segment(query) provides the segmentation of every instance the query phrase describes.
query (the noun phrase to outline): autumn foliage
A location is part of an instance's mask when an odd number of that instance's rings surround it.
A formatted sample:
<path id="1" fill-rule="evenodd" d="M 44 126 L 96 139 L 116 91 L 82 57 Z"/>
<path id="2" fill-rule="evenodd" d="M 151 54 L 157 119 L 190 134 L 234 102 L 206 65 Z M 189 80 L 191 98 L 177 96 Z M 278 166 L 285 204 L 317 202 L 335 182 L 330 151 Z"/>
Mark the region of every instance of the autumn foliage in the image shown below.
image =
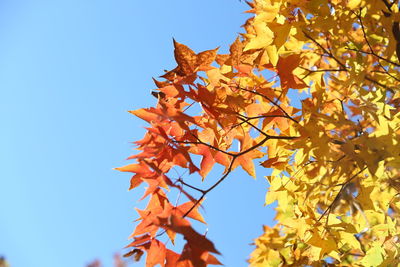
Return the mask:
<path id="1" fill-rule="evenodd" d="M 327 264 L 349 266 L 397 266 L 400 258 L 399 228 L 400 156 L 400 26 L 399 2 L 386 0 L 256 0 L 248 4 L 253 15 L 244 25 L 245 31 L 230 45 L 229 54 L 218 54 L 217 48 L 198 53 L 174 40 L 176 67 L 155 80 L 156 88 L 152 94 L 158 99 L 154 107 L 140 109 L 130 112 L 149 123 L 144 139 L 135 142 L 139 152 L 129 158 L 136 161 L 117 170 L 133 173 L 129 189 L 135 189 L 144 182 L 147 186 L 142 199 L 148 199 L 147 208 L 137 211 L 139 215 L 127 255 L 138 259 L 145 253 L 147 266 L 177 267 L 197 267 L 221 264 L 217 258 L 219 252 L 207 237 L 193 228 L 192 221 L 206 222 L 198 210 L 208 193 L 223 182 L 229 183 L 229 175 L 239 167 L 255 178 L 257 168 L 272 169 L 271 175 L 266 177 L 270 185 L 266 193 L 265 205 L 277 202 L 276 214 L 277 226 L 264 226 L 264 234 L 255 240 L 255 249 L 249 260 L 250 266 L 323 266 Z M 177 235 L 182 236 L 186 242 L 182 250 L 174 250 L 174 242 Z M 213 181 L 210 187 L 199 187 L 195 181 L 201 178 Z M 219 176 L 214 170 L 221 170 Z"/>

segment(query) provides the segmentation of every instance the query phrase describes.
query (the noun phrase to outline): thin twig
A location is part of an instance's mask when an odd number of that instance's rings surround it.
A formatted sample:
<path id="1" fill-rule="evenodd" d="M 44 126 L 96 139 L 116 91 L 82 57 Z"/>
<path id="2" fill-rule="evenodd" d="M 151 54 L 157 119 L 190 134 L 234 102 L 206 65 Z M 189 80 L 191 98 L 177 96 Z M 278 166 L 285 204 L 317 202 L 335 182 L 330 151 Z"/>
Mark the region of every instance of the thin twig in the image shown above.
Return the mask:
<path id="1" fill-rule="evenodd" d="M 201 189 L 186 183 L 187 182 L 185 182 L 180 178 L 179 177 L 178 182 L 179 182 L 184 185 L 190 188 L 200 192 L 202 193 L 206 192 L 205 191 Z"/>
<path id="2" fill-rule="evenodd" d="M 267 96 L 264 95 L 256 91 L 255 91 L 240 87 L 238 87 L 239 89 L 252 93 L 256 95 L 258 95 L 270 102 L 283 112 L 286 116 L 289 119 L 296 123 L 299 123 L 296 119 L 292 118 L 281 106 Z"/>
<path id="3" fill-rule="evenodd" d="M 388 90 L 393 93 L 394 91 L 394 89 L 387 86 L 373 79 L 367 75 L 366 74 L 365 79 L 373 83 L 378 85 L 387 90 Z"/>
<path id="4" fill-rule="evenodd" d="M 368 167 L 364 167 L 364 168 L 360 170 L 360 171 L 355 174 L 344 183 L 342 185 L 338 193 L 335 197 L 334 199 L 325 211 L 323 212 L 318 220 L 319 221 L 327 214 L 328 214 L 327 219 L 327 224 L 328 222 L 329 216 L 332 208 L 336 203 L 339 199 L 341 196 L 341 194 L 346 185 L 348 184 L 355 178 L 364 171 Z"/>
<path id="5" fill-rule="evenodd" d="M 250 122 L 245 119 L 246 118 L 244 115 L 244 118 L 240 117 L 237 117 L 241 120 L 245 122 L 255 129 L 261 134 L 268 138 L 269 139 L 277 139 L 290 140 L 295 139 L 300 137 L 298 136 L 273 136 L 266 133 Z M 242 114 L 241 116 L 243 116 Z"/>
<path id="6" fill-rule="evenodd" d="M 231 172 L 233 168 L 233 165 L 236 159 L 241 156 L 263 145 L 269 138 L 265 137 L 263 140 L 249 148 L 234 155 L 231 161 L 225 174 L 214 184 L 204 191 L 200 197 L 193 205 L 193 206 L 182 216 L 185 217 L 202 201 L 206 195 L 208 193 L 214 189 L 216 187 L 223 181 L 224 181 Z"/>
<path id="7" fill-rule="evenodd" d="M 329 51 L 325 48 L 318 42 L 312 37 L 307 33 L 304 31 L 303 30 L 303 34 L 313 42 L 319 47 L 323 50 L 323 52 L 327 54 L 330 57 L 336 61 L 342 68 L 347 70 L 348 69 L 345 64 L 340 61 L 337 57 L 333 55 L 331 51 Z"/>
<path id="8" fill-rule="evenodd" d="M 347 47 L 346 49 L 352 51 L 358 52 L 360 53 L 372 55 L 397 67 L 400 67 L 400 64 L 399 64 L 388 59 L 371 52 L 361 50 Z"/>
<path id="9" fill-rule="evenodd" d="M 313 70 L 305 68 L 300 66 L 301 69 L 308 71 L 308 72 L 304 77 L 303 75 L 303 79 L 307 77 L 312 73 L 323 72 L 341 72 L 345 71 L 345 72 L 349 70 L 340 68 L 336 69 L 321 69 Z"/>

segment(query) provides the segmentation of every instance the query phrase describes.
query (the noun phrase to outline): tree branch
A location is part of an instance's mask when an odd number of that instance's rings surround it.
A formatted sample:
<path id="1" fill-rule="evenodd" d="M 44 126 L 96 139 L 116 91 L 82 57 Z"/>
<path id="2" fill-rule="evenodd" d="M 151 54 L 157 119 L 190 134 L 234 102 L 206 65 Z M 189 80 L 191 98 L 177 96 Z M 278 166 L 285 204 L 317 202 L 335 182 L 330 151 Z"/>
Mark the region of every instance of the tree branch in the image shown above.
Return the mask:
<path id="1" fill-rule="evenodd" d="M 183 216 L 184 217 L 185 217 L 202 201 L 206 195 L 216 187 L 227 178 L 227 176 L 231 173 L 233 166 L 234 163 L 237 158 L 257 148 L 265 143 L 269 138 L 265 137 L 263 140 L 249 148 L 234 155 L 228 167 L 227 171 L 218 181 L 203 192 L 201 196 L 194 204 Z"/>
<path id="2" fill-rule="evenodd" d="M 336 61 L 342 68 L 343 69 L 348 69 L 348 67 L 337 58 L 333 55 L 331 51 L 329 51 L 325 48 L 318 42 L 316 40 L 303 30 L 303 34 L 308 38 L 320 48 L 324 51 L 323 52 Z"/>
<path id="3" fill-rule="evenodd" d="M 244 88 L 238 86 L 239 89 L 252 93 L 256 95 L 258 95 L 270 102 L 279 109 L 285 114 L 287 118 L 298 124 L 299 122 L 295 119 L 290 116 L 281 106 L 274 101 L 268 97 L 256 91 L 251 90 Z"/>
<path id="4" fill-rule="evenodd" d="M 340 189 L 338 193 L 335 197 L 334 199 L 325 211 L 323 212 L 318 220 L 319 221 L 327 214 L 328 214 L 326 224 L 328 223 L 329 215 L 333 206 L 339 201 L 342 195 L 341 195 L 344 189 L 349 183 L 366 169 L 368 168 L 366 167 L 365 167 L 359 171 L 351 177 L 344 183 L 342 184 Z"/>

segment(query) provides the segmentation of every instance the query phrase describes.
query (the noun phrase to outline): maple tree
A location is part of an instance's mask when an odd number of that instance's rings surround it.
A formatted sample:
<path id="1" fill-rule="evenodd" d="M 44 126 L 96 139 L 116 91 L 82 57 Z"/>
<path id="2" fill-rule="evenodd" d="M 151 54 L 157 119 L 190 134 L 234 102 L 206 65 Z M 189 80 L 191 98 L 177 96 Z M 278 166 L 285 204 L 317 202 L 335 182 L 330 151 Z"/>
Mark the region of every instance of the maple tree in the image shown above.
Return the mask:
<path id="1" fill-rule="evenodd" d="M 219 252 L 207 237 L 193 228 L 191 220 L 206 222 L 198 210 L 206 195 L 222 182 L 229 182 L 229 175 L 240 166 L 251 176 L 256 177 L 256 165 L 273 170 L 266 178 L 270 185 L 266 194 L 265 205 L 277 202 L 276 213 L 277 224 L 273 227 L 265 226 L 263 235 L 255 239 L 255 249 L 249 260 L 250 266 L 325 266 L 329 264 L 349 266 L 396 266 L 400 261 L 399 229 L 400 155 L 400 14 L 398 1 L 380 0 L 257 0 L 249 3 L 249 13 L 255 14 L 244 25 L 245 31 L 230 45 L 229 54 L 218 54 L 218 49 L 196 53 L 186 46 L 174 41 L 174 53 L 177 67 L 161 76 L 163 80 L 155 82 L 157 89 L 152 93 L 158 100 L 154 107 L 140 109 L 130 112 L 149 123 L 144 139 L 135 142 L 139 153 L 128 158 L 137 162 L 116 169 L 133 173 L 130 184 L 131 190 L 146 182 L 147 187 L 142 199 L 149 198 L 147 206 L 143 211 L 138 209 L 139 217 L 127 255 L 139 259 L 146 252 L 146 266 L 192 266 L 196 267 L 221 264 L 217 258 Z M 182 251 L 174 251 L 173 244 L 178 234 L 186 241 Z M 209 188 L 199 187 L 194 181 L 199 177 L 214 181 Z M 219 177 L 213 170 L 221 170 Z"/>

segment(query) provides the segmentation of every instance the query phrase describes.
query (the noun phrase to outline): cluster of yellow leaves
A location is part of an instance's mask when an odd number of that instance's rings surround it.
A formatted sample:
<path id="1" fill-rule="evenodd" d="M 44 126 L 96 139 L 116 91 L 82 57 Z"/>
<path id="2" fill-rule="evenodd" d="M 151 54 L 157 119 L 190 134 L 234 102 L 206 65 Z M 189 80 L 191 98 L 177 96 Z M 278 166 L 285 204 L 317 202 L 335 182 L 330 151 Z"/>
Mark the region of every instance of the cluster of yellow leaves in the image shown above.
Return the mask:
<path id="1" fill-rule="evenodd" d="M 273 44 L 278 35 L 262 36 L 260 32 L 273 32 L 275 23 L 290 28 L 286 42 L 278 51 L 279 57 L 294 53 L 302 59 L 295 71 L 308 86 L 307 96 L 303 97 L 299 124 L 292 124 L 291 133 L 300 137 L 277 146 L 263 166 L 273 168 L 272 176 L 267 177 L 271 185 L 266 197 L 266 205 L 277 201 L 276 216 L 278 223 L 274 228 L 265 228 L 265 234 L 256 240 L 256 248 L 250 259 L 251 266 L 264 266 L 303 265 L 322 266 L 327 263 L 356 266 L 397 266 L 400 256 L 398 210 L 400 155 L 399 55 L 395 54 L 397 40 L 393 28 L 399 20 L 398 4 L 385 1 L 260 1 L 253 3 L 255 18 L 246 25 L 248 32 L 245 36 L 251 49 L 266 51 L 271 48 L 254 45 L 263 42 L 258 38 L 265 38 L 265 43 Z"/>
<path id="2" fill-rule="evenodd" d="M 265 227 L 265 233 L 255 241 L 256 248 L 249 261 L 252 266 L 291 266 L 335 264 L 357 266 L 388 266 L 397 264 L 400 256 L 399 236 L 400 148 L 400 62 L 400 33 L 398 4 L 382 0 L 256 0 L 250 4 L 253 15 L 244 26 L 245 32 L 232 43 L 228 54 L 217 54 L 217 49 L 196 53 L 186 46 L 174 41 L 177 67 L 163 75 L 164 81 L 156 81 L 157 88 L 152 94 L 158 98 L 157 106 L 130 112 L 149 123 L 145 137 L 136 143 L 140 152 L 130 158 L 138 162 L 117 169 L 133 173 L 130 190 L 144 183 L 149 184 L 142 199 L 149 197 L 149 203 L 145 210 L 139 210 L 139 222 L 131 237 L 135 240 L 128 246 L 134 248 L 129 254 L 139 258 L 145 250 L 147 254 L 147 266 L 203 266 L 221 263 L 210 253 L 219 254 L 211 242 L 191 227 L 188 218 L 205 222 L 197 209 L 207 194 L 227 178 L 239 166 L 252 176 L 256 177 L 256 159 L 263 168 L 272 168 L 272 174 L 267 177 L 270 187 L 266 196 L 266 205 L 277 201 L 276 227 Z M 220 176 L 212 175 L 213 185 L 205 189 L 192 185 L 197 173 L 204 181 L 217 163 L 224 169 Z M 187 242 L 180 253 L 173 252 L 160 238 L 165 233 L 173 245 L 176 234 L 182 235 Z M 179 199 L 174 204 L 171 199 Z"/>

